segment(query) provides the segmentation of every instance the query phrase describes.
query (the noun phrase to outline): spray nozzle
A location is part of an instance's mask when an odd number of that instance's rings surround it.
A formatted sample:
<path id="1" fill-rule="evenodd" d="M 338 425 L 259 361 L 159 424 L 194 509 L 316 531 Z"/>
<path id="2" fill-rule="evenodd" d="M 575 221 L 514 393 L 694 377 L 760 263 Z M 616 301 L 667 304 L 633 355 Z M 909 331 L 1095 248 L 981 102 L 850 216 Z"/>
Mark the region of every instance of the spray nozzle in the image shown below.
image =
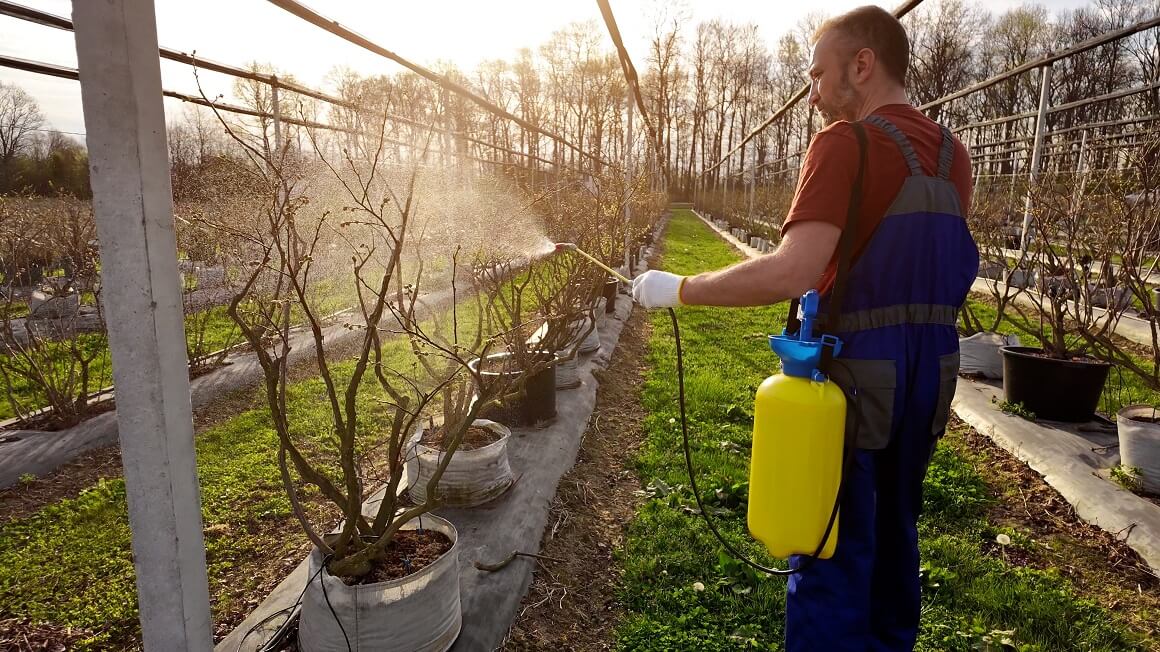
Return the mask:
<path id="1" fill-rule="evenodd" d="M 573 243 L 563 242 L 565 243 L 556 243 L 554 250 L 555 252 L 570 251 L 577 251 L 577 245 Z"/>

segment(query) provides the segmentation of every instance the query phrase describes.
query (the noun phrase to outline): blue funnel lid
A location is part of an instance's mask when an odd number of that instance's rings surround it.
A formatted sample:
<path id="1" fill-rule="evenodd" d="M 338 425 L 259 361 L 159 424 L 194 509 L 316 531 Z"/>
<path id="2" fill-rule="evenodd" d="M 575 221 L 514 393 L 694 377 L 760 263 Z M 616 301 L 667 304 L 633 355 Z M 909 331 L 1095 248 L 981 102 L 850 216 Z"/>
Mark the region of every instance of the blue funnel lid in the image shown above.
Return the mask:
<path id="1" fill-rule="evenodd" d="M 781 359 L 783 371 L 786 375 L 824 382 L 826 376 L 818 370 L 824 347 L 828 345 L 833 347 L 835 357 L 841 350 L 841 340 L 831 335 L 813 337 L 813 330 L 818 312 L 819 297 L 816 290 L 810 290 L 800 300 L 798 319 L 802 322 L 799 330 L 795 335 L 784 332 L 780 335 L 769 336 L 769 346 Z"/>

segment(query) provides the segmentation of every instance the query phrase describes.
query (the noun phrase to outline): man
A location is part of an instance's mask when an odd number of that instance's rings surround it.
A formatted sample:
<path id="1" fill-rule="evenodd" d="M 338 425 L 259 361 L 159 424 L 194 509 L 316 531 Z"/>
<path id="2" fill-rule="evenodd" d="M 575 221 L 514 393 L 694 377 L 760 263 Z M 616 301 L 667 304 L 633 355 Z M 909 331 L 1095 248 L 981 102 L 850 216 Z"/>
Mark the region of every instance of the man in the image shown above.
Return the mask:
<path id="1" fill-rule="evenodd" d="M 863 7 L 825 22 L 814 35 L 810 100 L 829 124 L 813 138 L 805 157 L 795 198 L 782 230 L 784 236 L 776 252 L 719 271 L 683 277 L 656 270 L 645 273 L 633 283 L 633 297 L 648 308 L 684 305 L 748 306 L 776 303 L 817 288 L 823 295 L 823 311 L 834 310 L 824 328 L 845 342 L 831 373 L 855 397 L 849 405 L 858 446 L 845 482 L 837 547 L 832 559 L 822 560 L 789 578 L 787 597 L 786 647 L 787 651 L 911 651 L 916 641 L 920 607 L 919 560 L 916 525 L 921 505 L 921 486 L 934 446 L 945 429 L 959 363 L 955 311 L 963 304 L 978 267 L 978 252 L 964 221 L 972 190 L 969 154 L 955 137 L 910 105 L 903 85 L 909 61 L 909 42 L 899 20 L 878 7 Z M 849 238 L 851 253 L 842 306 L 829 306 L 848 212 L 858 221 Z M 854 122 L 859 122 L 867 139 L 863 160 Z M 863 175 L 860 196 L 851 204 L 859 172 Z"/>

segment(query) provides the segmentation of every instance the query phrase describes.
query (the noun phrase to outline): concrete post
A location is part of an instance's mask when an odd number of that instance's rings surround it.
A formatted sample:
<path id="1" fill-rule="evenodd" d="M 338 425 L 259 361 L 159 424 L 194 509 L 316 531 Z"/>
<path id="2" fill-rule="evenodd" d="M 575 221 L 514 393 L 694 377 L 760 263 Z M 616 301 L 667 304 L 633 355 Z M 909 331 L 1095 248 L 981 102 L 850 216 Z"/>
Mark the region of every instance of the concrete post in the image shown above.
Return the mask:
<path id="1" fill-rule="evenodd" d="M 271 87 L 272 118 L 273 122 L 275 150 L 272 159 L 276 161 L 280 161 L 283 153 L 283 140 L 281 120 L 280 97 L 279 86 L 277 76 L 273 76 Z"/>
<path id="2" fill-rule="evenodd" d="M 1077 160 L 1075 176 L 1075 189 L 1073 197 L 1073 208 L 1078 209 L 1078 205 L 1084 191 L 1084 187 L 1086 182 L 1085 167 L 1086 142 L 1088 135 L 1088 130 L 1084 129 L 1081 133 L 1081 138 Z"/>
<path id="3" fill-rule="evenodd" d="M 1031 219 L 1032 198 L 1042 162 L 1042 152 L 1044 136 L 1046 129 L 1046 116 L 1050 101 L 1050 86 L 1052 74 L 1052 67 L 1050 63 L 1041 68 L 1041 90 L 1029 178 L 1029 185 L 1027 190 L 1021 236 L 1021 250 L 1025 250 L 1028 243 L 1029 231 Z"/>
<path id="4" fill-rule="evenodd" d="M 751 220 L 756 221 L 757 217 L 754 212 L 756 177 L 756 145 L 752 148 L 751 164 L 749 167 L 749 173 L 748 212 Z"/>
<path id="5" fill-rule="evenodd" d="M 154 7 L 152 0 L 74 0 L 73 17 L 101 262 L 103 297 L 108 317 L 108 332 L 117 397 L 116 408 L 128 504 L 144 649 L 148 651 L 209 651 L 213 647 L 180 288 Z"/>

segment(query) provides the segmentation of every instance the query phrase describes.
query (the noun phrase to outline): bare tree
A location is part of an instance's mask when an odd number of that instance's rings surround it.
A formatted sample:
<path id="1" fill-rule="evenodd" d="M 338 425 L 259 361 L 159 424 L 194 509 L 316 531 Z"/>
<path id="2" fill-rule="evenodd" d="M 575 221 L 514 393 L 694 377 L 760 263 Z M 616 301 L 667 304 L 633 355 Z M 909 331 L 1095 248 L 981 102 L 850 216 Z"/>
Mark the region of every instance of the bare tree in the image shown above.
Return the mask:
<path id="1" fill-rule="evenodd" d="M 19 86 L 0 82 L 0 191 L 15 189 L 16 182 L 13 164 L 15 158 L 27 144 L 29 136 L 44 125 L 44 119 L 34 98 Z"/>
<path id="2" fill-rule="evenodd" d="M 909 87 L 916 102 L 922 104 L 942 97 L 969 84 L 977 76 L 976 67 L 979 61 L 972 55 L 979 49 L 981 37 L 990 18 L 979 5 L 963 0 L 944 0 L 930 5 L 925 3 L 907 17 L 912 53 Z M 930 117 L 937 122 L 946 105 L 938 105 L 931 110 Z"/>

